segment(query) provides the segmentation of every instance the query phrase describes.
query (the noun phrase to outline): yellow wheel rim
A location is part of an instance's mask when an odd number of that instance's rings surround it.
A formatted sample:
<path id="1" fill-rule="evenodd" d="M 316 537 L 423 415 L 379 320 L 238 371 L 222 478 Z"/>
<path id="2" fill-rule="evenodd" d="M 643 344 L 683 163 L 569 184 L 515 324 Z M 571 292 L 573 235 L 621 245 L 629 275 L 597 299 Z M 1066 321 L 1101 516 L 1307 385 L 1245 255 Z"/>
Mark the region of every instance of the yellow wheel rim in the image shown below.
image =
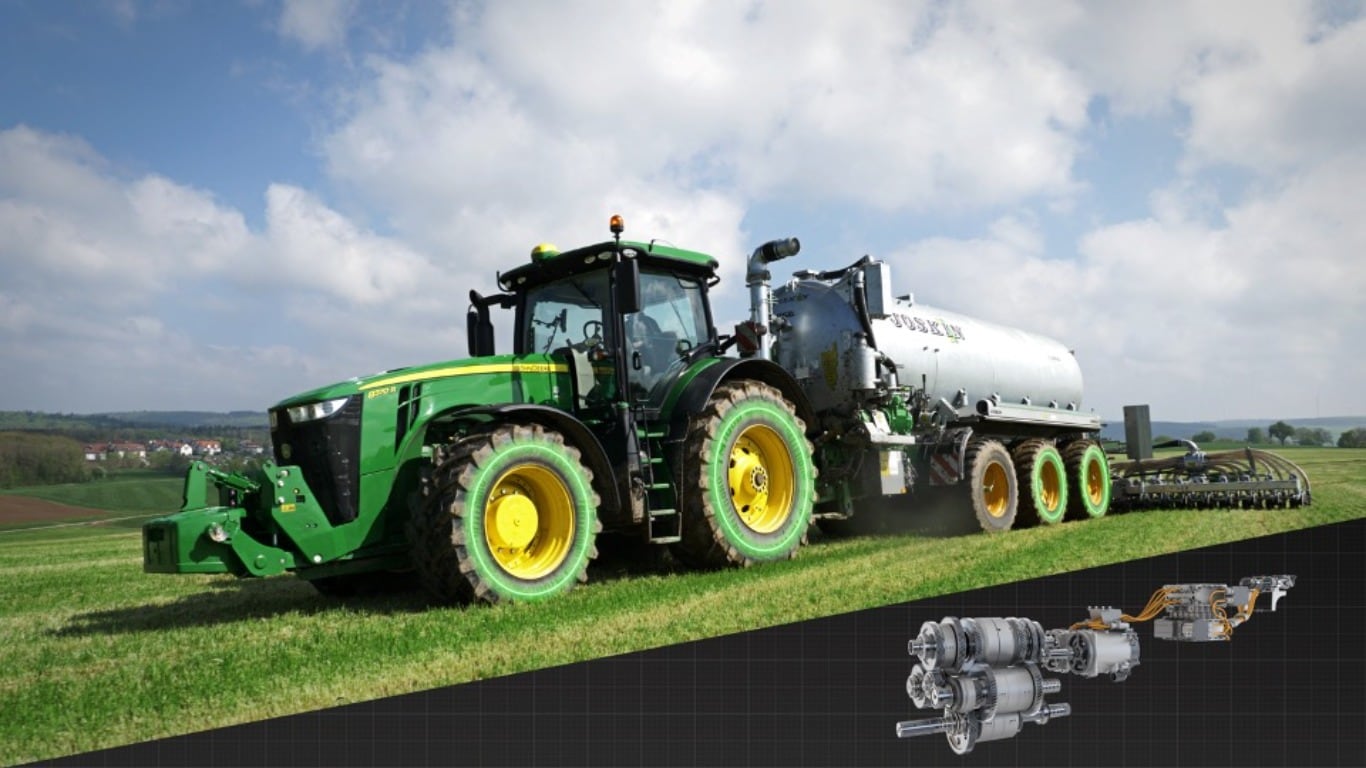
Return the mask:
<path id="1" fill-rule="evenodd" d="M 792 513 L 795 490 L 795 466 L 786 444 L 774 429 L 764 424 L 754 424 L 742 429 L 731 450 L 728 473 L 728 482 L 731 499 L 742 522 L 753 531 L 763 534 L 775 532 L 786 522 Z"/>
<path id="2" fill-rule="evenodd" d="M 1040 481 L 1039 496 L 1044 505 L 1045 509 L 1051 512 L 1058 509 L 1061 499 L 1063 479 L 1055 465 L 1051 463 L 1047 463 L 1042 466 L 1040 474 Z"/>
<path id="3" fill-rule="evenodd" d="M 1088 466 L 1086 472 L 1086 491 L 1092 505 L 1100 505 L 1104 499 L 1105 483 L 1104 470 L 1099 461 L 1091 461 Z"/>
<path id="4" fill-rule="evenodd" d="M 575 525 L 573 500 L 566 484 L 548 468 L 526 463 L 507 470 L 494 484 L 484 510 L 484 533 L 490 552 L 499 566 L 513 577 L 526 580 L 537 579 L 551 573 L 563 563 L 570 551 Z"/>
<path id="5" fill-rule="evenodd" d="M 1008 480 L 1004 466 L 1000 463 L 992 461 L 986 468 L 983 479 L 983 499 L 987 513 L 994 518 L 1001 518 L 1005 515 L 1009 498 Z"/>

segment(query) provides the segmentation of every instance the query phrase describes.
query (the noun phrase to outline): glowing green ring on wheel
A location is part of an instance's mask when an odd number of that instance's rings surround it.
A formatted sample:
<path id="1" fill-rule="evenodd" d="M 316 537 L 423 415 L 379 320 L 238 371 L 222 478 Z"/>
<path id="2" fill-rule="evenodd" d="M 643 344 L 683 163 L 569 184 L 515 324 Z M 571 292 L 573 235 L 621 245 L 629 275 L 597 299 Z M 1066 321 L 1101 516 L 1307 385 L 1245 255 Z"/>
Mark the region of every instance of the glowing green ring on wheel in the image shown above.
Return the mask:
<path id="1" fill-rule="evenodd" d="M 712 441 L 712 455 L 708 464 L 708 492 L 717 523 L 727 542 L 745 556 L 754 560 L 768 560 L 786 557 L 800 542 L 809 525 L 814 485 L 814 469 L 805 437 L 790 413 L 772 403 L 756 399 L 741 402 L 725 414 Z M 729 480 L 730 458 L 740 437 L 757 424 L 777 435 L 791 459 L 792 474 L 791 483 L 795 487 L 787 519 L 777 526 L 774 535 L 762 535 L 745 524 L 729 495 L 730 485 Z"/>
<path id="2" fill-rule="evenodd" d="M 1098 444 L 1090 443 L 1082 455 L 1078 467 L 1076 482 L 1082 504 L 1087 516 L 1091 518 L 1098 518 L 1104 516 L 1108 510 L 1111 496 L 1111 480 L 1106 456 Z"/>
<path id="3" fill-rule="evenodd" d="M 1046 525 L 1057 524 L 1064 519 L 1068 501 L 1068 486 L 1066 469 L 1062 456 L 1055 447 L 1048 445 L 1041 449 L 1034 461 L 1028 489 L 1038 521 Z"/>
<path id="4" fill-rule="evenodd" d="M 520 442 L 506 445 L 485 465 L 480 467 L 466 494 L 467 510 L 462 523 L 468 553 L 480 578 L 502 597 L 525 601 L 539 600 L 560 594 L 574 584 L 586 565 L 594 522 L 593 492 L 581 468 L 561 451 L 548 444 Z M 528 464 L 556 470 L 566 482 L 573 506 L 574 528 L 569 551 L 548 576 L 532 580 L 519 579 L 506 571 L 489 547 L 485 521 L 490 494 L 498 482 L 520 465 Z"/>

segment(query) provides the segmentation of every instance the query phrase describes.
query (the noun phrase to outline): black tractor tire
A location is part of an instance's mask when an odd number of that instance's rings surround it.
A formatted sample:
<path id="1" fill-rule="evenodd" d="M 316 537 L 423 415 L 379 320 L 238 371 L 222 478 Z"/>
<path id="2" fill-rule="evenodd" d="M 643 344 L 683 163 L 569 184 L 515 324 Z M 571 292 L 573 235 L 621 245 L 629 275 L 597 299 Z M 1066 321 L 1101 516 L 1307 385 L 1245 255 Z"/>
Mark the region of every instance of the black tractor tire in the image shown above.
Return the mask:
<path id="1" fill-rule="evenodd" d="M 1068 480 L 1068 501 L 1066 518 L 1070 520 L 1096 519 L 1106 515 L 1110 505 L 1112 485 L 1108 459 L 1098 442 L 1088 439 L 1078 439 L 1067 444 L 1061 449 Z"/>
<path id="2" fill-rule="evenodd" d="M 1011 454 L 1017 473 L 1017 485 L 1019 492 L 1019 510 L 1016 523 L 1018 527 L 1059 524 L 1064 520 L 1068 501 L 1068 475 L 1062 455 L 1051 442 L 1041 439 L 1027 439 L 1015 446 Z"/>
<path id="3" fill-rule="evenodd" d="M 816 471 L 804 424 L 793 407 L 776 388 L 756 381 L 740 380 L 719 385 L 705 409 L 691 419 L 678 462 L 682 523 L 681 540 L 671 546 L 677 559 L 693 567 L 749 566 L 754 563 L 792 558 L 807 538 L 814 503 Z"/>
<path id="4" fill-rule="evenodd" d="M 1010 454 L 1001 442 L 992 439 L 976 440 L 968 446 L 965 458 L 968 476 L 968 489 L 973 510 L 980 527 L 989 534 L 1009 530 L 1016 520 L 1018 509 L 1018 490 L 1016 473 Z"/>
<path id="5" fill-rule="evenodd" d="M 592 472 L 581 464 L 580 452 L 555 431 L 535 424 L 502 426 L 444 445 L 434 446 L 432 464 L 425 475 L 407 527 L 410 552 L 419 580 L 433 600 L 446 604 L 493 603 L 506 600 L 533 601 L 554 597 L 585 581 L 588 564 L 596 556 L 595 539 L 601 528 L 596 512 L 600 497 L 594 489 Z"/>

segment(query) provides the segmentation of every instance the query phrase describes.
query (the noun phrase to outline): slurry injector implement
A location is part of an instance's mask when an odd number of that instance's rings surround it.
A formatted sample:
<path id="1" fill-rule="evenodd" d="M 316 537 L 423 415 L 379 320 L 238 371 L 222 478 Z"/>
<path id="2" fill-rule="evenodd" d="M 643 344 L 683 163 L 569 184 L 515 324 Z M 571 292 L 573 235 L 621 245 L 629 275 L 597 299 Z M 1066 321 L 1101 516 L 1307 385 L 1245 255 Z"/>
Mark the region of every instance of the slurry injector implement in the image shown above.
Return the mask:
<path id="1" fill-rule="evenodd" d="M 1174 440 L 1152 445 L 1147 406 L 1125 406 L 1125 418 L 1127 461 L 1112 463 L 1110 468 L 1114 479 L 1112 506 L 1118 511 L 1143 508 L 1262 508 L 1297 507 L 1311 503 L 1311 493 L 1308 475 L 1294 463 L 1276 454 L 1250 448 L 1212 453 L 1203 451 L 1191 440 Z M 1184 454 L 1154 460 L 1152 448 L 1186 448 Z"/>
<path id="2" fill-rule="evenodd" d="M 1139 638 L 1131 624 L 1153 620 L 1156 639 L 1193 642 L 1229 641 L 1235 629 L 1252 617 L 1260 596 L 1269 596 L 1268 611 L 1275 611 L 1279 600 L 1296 582 L 1293 575 L 1244 577 L 1236 587 L 1219 584 L 1171 584 L 1156 591 L 1140 614 L 1129 615 L 1110 607 L 1090 607 L 1089 617 L 1064 629 L 1044 630 L 1038 622 L 1021 618 L 949 618 L 923 624 L 919 635 L 909 643 L 909 653 L 919 658 L 907 681 L 907 692 L 917 708 L 943 710 L 940 716 L 896 723 L 896 735 L 902 738 L 943 733 L 954 752 L 965 755 L 979 742 L 1009 739 L 1018 734 L 1025 723 L 1043 724 L 1072 713 L 1068 703 L 1047 703 L 1044 698 L 1061 690 L 1061 680 L 1044 674 L 1072 674 L 1088 678 L 1107 675 L 1116 683 L 1125 680 L 1140 662 Z"/>
<path id="3" fill-rule="evenodd" d="M 1182 446 L 1188 448 L 1185 454 L 1167 458 L 1118 462 L 1111 465 L 1116 484 L 1111 504 L 1118 510 L 1145 508 L 1265 508 L 1296 507 L 1309 504 L 1311 499 L 1310 486 L 1307 474 L 1293 462 L 1273 453 L 1249 448 L 1205 454 L 1192 442 L 1184 440 L 1161 444 L 1155 447 Z"/>

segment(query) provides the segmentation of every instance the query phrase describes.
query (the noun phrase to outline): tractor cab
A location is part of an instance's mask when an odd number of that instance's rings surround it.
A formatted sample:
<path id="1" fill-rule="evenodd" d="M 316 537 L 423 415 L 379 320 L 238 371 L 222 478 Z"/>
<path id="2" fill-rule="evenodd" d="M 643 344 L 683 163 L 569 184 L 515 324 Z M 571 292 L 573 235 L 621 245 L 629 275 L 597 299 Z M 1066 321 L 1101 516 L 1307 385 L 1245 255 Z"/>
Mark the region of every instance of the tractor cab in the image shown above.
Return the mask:
<path id="1" fill-rule="evenodd" d="M 552 354 L 571 366 L 579 409 L 585 417 L 601 410 L 603 416 L 615 403 L 626 402 L 635 407 L 659 410 L 674 380 L 706 350 L 716 350 L 718 341 L 707 299 L 707 287 L 715 282 L 716 260 L 704 254 L 664 245 L 620 240 L 624 227 L 620 217 L 612 217 L 613 240 L 563 252 L 544 242 L 533 249 L 530 262 L 498 276 L 499 286 L 505 293 L 486 298 L 472 293 L 469 337 L 472 356 L 493 354 L 492 331 L 486 308 L 494 305 L 516 309 L 513 354 Z"/>

